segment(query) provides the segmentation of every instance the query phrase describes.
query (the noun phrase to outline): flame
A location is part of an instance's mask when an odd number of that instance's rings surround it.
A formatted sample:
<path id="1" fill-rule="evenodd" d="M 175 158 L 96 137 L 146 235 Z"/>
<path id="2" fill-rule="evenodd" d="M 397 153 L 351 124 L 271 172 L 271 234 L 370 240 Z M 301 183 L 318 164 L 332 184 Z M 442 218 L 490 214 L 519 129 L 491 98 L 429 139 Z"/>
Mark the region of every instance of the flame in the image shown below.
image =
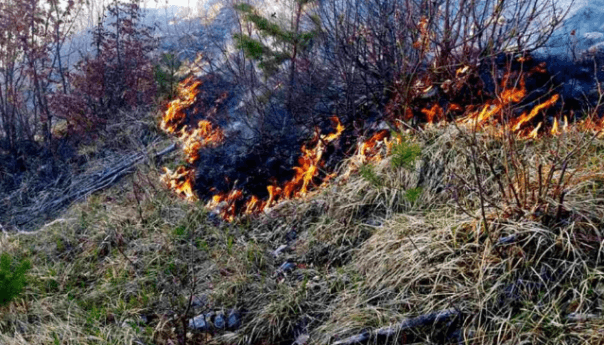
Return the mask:
<path id="1" fill-rule="evenodd" d="M 178 98 L 170 102 L 160 124 L 160 128 L 168 133 L 172 134 L 181 129 L 183 126 L 187 118 L 185 111 L 187 109 L 194 104 L 197 98 L 198 88 L 202 83 L 199 81 L 195 81 L 191 76 L 179 84 L 178 89 L 179 91 Z"/>
<path id="2" fill-rule="evenodd" d="M 450 104 L 449 105 L 449 111 L 462 111 L 464 110 L 462 106 L 458 104 L 452 103 Z"/>
<path id="3" fill-rule="evenodd" d="M 496 99 L 487 102 L 478 111 L 472 111 L 472 107 L 467 107 L 469 114 L 464 117 L 456 121 L 460 124 L 465 125 L 481 126 L 490 120 L 496 123 L 503 119 L 504 111 L 507 108 L 522 101 L 527 95 L 526 85 L 524 75 L 520 75 L 518 85 L 514 85 L 506 88 L 511 76 L 508 72 L 504 77 L 501 83 L 503 89 Z M 506 127 L 513 133 L 520 133 L 524 126 L 535 118 L 544 110 L 553 106 L 559 99 L 559 94 L 554 94 L 550 98 L 534 107 L 528 113 L 524 112 L 519 116 L 511 121 Z M 536 127 L 530 130 L 522 131 L 521 137 L 529 139 L 536 138 L 543 124 L 542 120 Z M 556 134 L 560 133 L 559 123 L 556 118 L 549 133 Z M 530 72 L 544 73 L 545 65 L 541 63 Z M 458 109 L 456 105 L 450 105 L 449 109 Z M 567 126 L 567 119 L 565 119 L 565 126 Z M 502 127 L 499 131 L 503 131 Z"/>
<path id="4" fill-rule="evenodd" d="M 199 151 L 203 148 L 216 146 L 223 142 L 224 138 L 224 134 L 219 128 L 215 128 L 209 121 L 205 120 L 198 121 L 198 127 L 189 133 L 184 133 L 181 137 L 183 144 L 183 150 L 185 154 L 187 162 L 193 164 L 199 160 Z"/>
<path id="5" fill-rule="evenodd" d="M 461 118 L 456 122 L 466 125 L 480 125 L 489 120 L 495 115 L 500 114 L 504 108 L 514 103 L 520 102 L 526 95 L 526 88 L 524 76 L 521 76 L 519 82 L 519 86 L 515 86 L 508 88 L 506 86 L 509 80 L 510 76 L 506 75 L 501 82 L 503 89 L 498 98 L 490 102 L 488 102 L 482 107 L 480 111 L 474 111 L 465 117 Z"/>
<path id="6" fill-rule="evenodd" d="M 391 133 L 387 130 L 381 130 L 376 133 L 369 139 L 361 144 L 358 151 L 357 156 L 361 157 L 363 163 L 368 157 L 372 157 L 377 154 L 376 149 L 378 147 L 377 143 L 384 141 Z"/>
<path id="7" fill-rule="evenodd" d="M 550 99 L 534 107 L 527 116 L 525 112 L 518 118 L 517 118 L 515 123 L 512 128 L 515 133 L 522 127 L 522 125 L 533 119 L 541 110 L 549 108 L 557 102 L 559 98 L 559 94 L 554 94 Z"/>
<path id="8" fill-rule="evenodd" d="M 547 63 L 543 62 L 538 65 L 533 67 L 533 68 L 528 72 L 532 74 L 535 73 L 547 74 L 546 64 Z"/>
<path id="9" fill-rule="evenodd" d="M 314 190 L 329 184 L 336 174 L 325 172 L 325 157 L 328 150 L 342 135 L 345 129 L 337 117 L 332 117 L 333 131 L 324 135 L 316 128 L 311 139 L 301 146 L 297 163 L 293 168 L 293 178 L 279 184 L 276 179 L 267 181 L 268 197 L 261 198 L 256 195 L 246 195 L 245 191 L 235 188 L 227 192 L 217 193 L 206 203 L 206 207 L 215 211 L 225 220 L 232 221 L 240 214 L 257 214 L 267 210 L 285 200 L 306 197 Z M 179 84 L 179 97 L 170 103 L 162 119 L 161 126 L 166 132 L 176 135 L 182 146 L 187 165 L 178 167 L 175 171 L 166 168 L 161 180 L 180 195 L 189 200 L 198 200 L 194 190 L 194 173 L 192 165 L 200 160 L 199 153 L 202 149 L 219 145 L 225 141 L 224 132 L 210 121 L 214 109 L 205 114 L 205 119 L 198 121 L 196 127 L 191 127 L 188 123 L 187 112 L 196 103 L 201 83 L 190 78 Z M 501 82 L 501 91 L 496 98 L 481 105 L 463 105 L 452 103 L 447 106 L 447 111 L 466 112 L 465 116 L 457 120 L 458 124 L 482 126 L 488 123 L 502 132 L 508 130 L 523 138 L 532 139 L 536 138 L 542 133 L 550 133 L 556 135 L 568 130 L 568 118 L 554 118 L 550 130 L 541 130 L 550 123 L 542 117 L 535 128 L 529 128 L 529 124 L 537 122 L 538 115 L 555 104 L 560 97 L 556 94 L 508 123 L 504 121 L 504 116 L 510 108 L 523 100 L 527 96 L 524 74 L 517 75 L 516 83 L 510 83 L 512 73 L 507 73 Z M 389 151 L 395 142 L 401 142 L 401 137 L 391 139 L 389 130 L 385 129 L 376 132 L 368 139 L 359 143 L 345 174 L 339 177 L 344 178 L 364 163 L 382 160 L 382 154 Z M 437 102 L 429 107 L 421 110 L 429 124 L 445 120 L 445 112 Z M 604 124 L 604 120 L 596 122 L 590 118 L 580 123 L 584 129 L 599 130 Z M 428 36 L 427 19 L 422 19 L 419 44 Z M 543 73 L 546 65 L 539 65 L 528 73 Z M 459 67 L 456 73 L 457 77 L 467 73 L 470 67 Z M 409 119 L 414 117 L 410 107 L 405 107 L 404 117 Z M 420 82 L 418 88 L 428 90 L 430 86 Z"/>
<path id="10" fill-rule="evenodd" d="M 316 142 L 315 148 L 310 149 L 304 144 L 301 149 L 302 154 L 298 160 L 298 166 L 294 167 L 295 174 L 293 178 L 282 187 L 282 195 L 285 199 L 289 199 L 293 197 L 300 197 L 306 195 L 308 189 L 312 184 L 313 180 L 317 175 L 320 169 L 324 164 L 322 158 L 328 144 L 340 137 L 344 129 L 337 117 L 332 117 L 331 121 L 335 124 L 336 132 L 328 135 L 320 135 L 318 130 L 315 131 L 315 136 L 311 142 Z"/>
<path id="11" fill-rule="evenodd" d="M 266 201 L 262 201 L 259 197 L 252 195 L 245 202 L 243 191 L 235 189 L 228 194 L 221 193 L 214 195 L 212 199 L 206 205 L 207 208 L 212 209 L 219 213 L 224 220 L 233 221 L 239 213 L 250 214 L 257 214 L 273 206 L 280 201 L 284 200 L 304 197 L 316 185 L 314 180 L 318 177 L 320 170 L 325 164 L 323 157 L 329 144 L 339 138 L 345 129 L 337 117 L 332 117 L 331 120 L 335 129 L 334 133 L 323 135 L 317 128 L 312 139 L 301 147 L 301 155 L 298 160 L 298 164 L 293 169 L 295 173 L 291 179 L 280 186 L 276 183 L 268 185 L 267 189 L 269 196 Z M 323 184 L 335 175 L 331 174 L 322 179 Z"/>
<path id="12" fill-rule="evenodd" d="M 185 159 L 188 165 L 179 166 L 174 172 L 164 167 L 164 174 L 162 174 L 161 179 L 167 186 L 188 200 L 199 200 L 193 189 L 194 183 L 194 171 L 192 164 L 196 163 L 200 158 L 199 153 L 201 149 L 208 147 L 214 147 L 222 143 L 224 139 L 224 135 L 221 129 L 214 126 L 209 120 L 202 120 L 198 121 L 196 129 L 187 124 L 188 119 L 187 111 L 195 104 L 202 82 L 190 77 L 179 83 L 178 90 L 179 90 L 178 97 L 170 102 L 161 120 L 160 128 L 170 134 L 176 134 L 177 139 L 181 144 Z M 215 102 L 220 104 L 226 97 L 225 93 Z"/>
<path id="13" fill-rule="evenodd" d="M 540 123 L 528 134 L 527 138 L 534 139 L 536 138 L 540 129 L 542 125 L 542 122 L 538 122 Z"/>
<path id="14" fill-rule="evenodd" d="M 553 135 L 559 135 L 561 132 L 559 127 L 558 120 L 557 118 L 554 118 L 554 122 L 552 126 L 552 128 L 550 132 Z"/>
<path id="15" fill-rule="evenodd" d="M 430 123 L 434 123 L 437 121 L 441 121 L 443 118 L 443 109 L 438 105 L 440 104 L 436 103 L 429 109 L 422 109 L 421 112 L 426 115 L 427 122 Z"/>
<path id="16" fill-rule="evenodd" d="M 197 196 L 193 190 L 193 171 L 183 166 L 180 166 L 174 171 L 164 167 L 164 174 L 161 175 L 160 180 L 167 185 L 170 189 L 175 191 L 179 195 L 189 200 L 197 200 Z"/>

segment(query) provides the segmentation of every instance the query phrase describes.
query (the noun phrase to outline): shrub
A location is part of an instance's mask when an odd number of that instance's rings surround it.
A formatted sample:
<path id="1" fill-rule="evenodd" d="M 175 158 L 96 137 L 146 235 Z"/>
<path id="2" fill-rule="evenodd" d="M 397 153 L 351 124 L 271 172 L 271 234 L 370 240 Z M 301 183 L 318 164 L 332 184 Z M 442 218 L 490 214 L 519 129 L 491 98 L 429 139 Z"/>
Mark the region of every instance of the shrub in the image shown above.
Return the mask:
<path id="1" fill-rule="evenodd" d="M 157 95 L 158 99 L 173 99 L 176 95 L 178 81 L 177 72 L 182 62 L 177 58 L 175 54 L 167 53 L 163 53 L 159 62 L 154 69 L 154 78 L 157 85 Z"/>
<path id="2" fill-rule="evenodd" d="M 58 92 L 52 95 L 50 105 L 54 113 L 68 122 L 70 130 L 81 133 L 91 132 L 103 128 L 109 121 L 114 119 L 119 110 L 131 110 L 137 107 L 153 104 L 156 93 L 156 85 L 153 54 L 156 48 L 156 41 L 152 36 L 152 29 L 143 25 L 141 20 L 142 12 L 136 3 L 117 2 L 107 8 L 109 19 L 100 22 L 92 31 L 95 55 L 87 55 L 77 64 L 69 76 L 72 92 Z"/>
<path id="3" fill-rule="evenodd" d="M 406 142 L 402 142 L 394 146 L 392 150 L 392 158 L 391 163 L 393 167 L 397 168 L 402 167 L 406 169 L 413 169 L 416 160 L 421 154 L 421 147 L 416 144 L 411 144 Z"/>
<path id="4" fill-rule="evenodd" d="M 12 301 L 13 299 L 21 294 L 26 284 L 26 272 L 30 269 L 31 265 L 28 260 L 16 261 L 7 253 L 3 253 L 0 257 L 0 306 L 6 305 Z"/>
<path id="5" fill-rule="evenodd" d="M 363 165 L 359 168 L 359 172 L 362 177 L 373 185 L 373 186 L 378 187 L 382 186 L 383 183 L 379 176 L 378 177 L 375 171 L 374 172 L 374 167 L 370 164 L 367 164 Z"/>

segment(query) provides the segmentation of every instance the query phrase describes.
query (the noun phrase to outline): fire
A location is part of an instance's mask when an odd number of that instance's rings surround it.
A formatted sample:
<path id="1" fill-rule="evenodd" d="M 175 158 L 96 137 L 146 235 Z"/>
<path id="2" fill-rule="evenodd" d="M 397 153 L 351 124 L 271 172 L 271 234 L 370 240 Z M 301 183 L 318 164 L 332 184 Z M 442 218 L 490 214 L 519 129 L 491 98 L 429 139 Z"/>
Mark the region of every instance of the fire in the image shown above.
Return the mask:
<path id="1" fill-rule="evenodd" d="M 178 87 L 179 93 L 178 98 L 170 102 L 169 106 L 164 115 L 160 124 L 160 128 L 165 131 L 172 134 L 181 129 L 187 119 L 185 110 L 195 103 L 197 94 L 197 90 L 201 83 L 200 81 L 196 81 L 190 77 L 181 82 Z"/>
<path id="2" fill-rule="evenodd" d="M 301 147 L 301 155 L 298 160 L 298 165 L 293 168 L 295 174 L 290 180 L 281 185 L 274 183 L 267 186 L 269 197 L 265 202 L 255 195 L 250 196 L 244 203 L 244 196 L 242 191 L 237 189 L 232 190 L 229 194 L 218 194 L 213 197 L 211 201 L 206 204 L 206 208 L 213 209 L 219 213 L 224 220 L 232 221 L 240 212 L 246 214 L 257 214 L 273 206 L 281 200 L 300 198 L 306 196 L 312 188 L 318 186 L 315 182 L 321 170 L 325 163 L 323 157 L 328 147 L 328 145 L 339 138 L 345 129 L 337 117 L 332 117 L 332 121 L 335 128 L 335 133 L 323 135 L 317 128 L 312 139 Z M 328 175 L 320 182 L 324 183 L 334 175 Z"/>
<path id="3" fill-rule="evenodd" d="M 340 137 L 344 129 L 337 117 L 333 117 L 332 120 L 336 126 L 336 132 L 328 135 L 320 135 L 318 130 L 315 131 L 315 136 L 311 142 L 316 142 L 315 148 L 310 149 L 303 145 L 301 149 L 303 154 L 298 161 L 298 166 L 294 167 L 295 175 L 292 179 L 283 186 L 283 197 L 287 199 L 303 196 L 308 192 L 308 188 L 312 183 L 314 177 L 318 174 L 319 170 L 324 164 L 322 158 L 328 144 Z"/>
<path id="4" fill-rule="evenodd" d="M 499 123 L 504 127 L 500 127 L 501 134 L 506 129 L 523 137 L 530 139 L 536 138 L 540 130 L 543 125 L 543 121 L 539 122 L 537 126 L 529 130 L 523 130 L 523 128 L 545 110 L 551 107 L 557 103 L 559 99 L 559 95 L 555 94 L 545 101 L 532 108 L 528 113 L 524 112 L 516 118 L 509 120 L 511 122 L 502 124 L 504 117 L 504 111 L 510 107 L 516 105 L 526 97 L 527 93 L 524 75 L 520 76 L 518 84 L 510 87 L 506 87 L 511 76 L 507 73 L 504 77 L 501 83 L 502 91 L 496 99 L 489 101 L 477 111 L 469 111 L 469 114 L 464 117 L 457 120 L 458 124 L 469 126 L 482 126 L 487 122 Z M 559 122 L 556 118 L 549 133 L 554 134 L 560 134 Z M 543 73 L 544 65 L 539 65 L 535 72 Z M 567 119 L 564 125 L 567 126 Z M 454 109 L 458 109 L 456 104 Z"/>
<path id="5" fill-rule="evenodd" d="M 480 111 L 475 111 L 457 121 L 459 124 L 468 125 L 480 125 L 489 120 L 495 115 L 501 114 L 502 110 L 508 106 L 521 101 L 526 95 L 526 89 L 524 77 L 522 75 L 519 81 L 519 86 L 515 86 L 508 88 L 506 86 L 510 75 L 506 75 L 501 83 L 504 89 L 496 99 L 483 105 Z"/>
<path id="6" fill-rule="evenodd" d="M 178 141 L 180 141 L 185 158 L 189 166 L 179 166 L 174 172 L 169 169 L 165 168 L 161 180 L 170 188 L 188 200 L 198 200 L 197 196 L 193 190 L 194 182 L 194 171 L 191 165 L 195 163 L 199 160 L 199 151 L 204 148 L 209 147 L 214 147 L 222 143 L 225 138 L 221 129 L 215 126 L 208 120 L 199 120 L 196 128 L 192 128 L 187 123 L 188 121 L 187 112 L 196 102 L 201 82 L 190 77 L 180 83 L 178 89 L 179 91 L 178 98 L 170 102 L 161 120 L 160 128 L 166 132 L 172 134 L 176 134 Z M 225 99 L 225 95 L 217 101 L 219 102 Z"/>
<path id="7" fill-rule="evenodd" d="M 188 163 L 193 164 L 199 160 L 199 151 L 203 148 L 216 146 L 223 142 L 224 138 L 224 134 L 220 129 L 215 127 L 207 120 L 202 120 L 198 122 L 198 127 L 189 133 L 183 134 L 182 139 L 184 152 Z"/>
<path id="8" fill-rule="evenodd" d="M 164 173 L 160 178 L 161 181 L 167 185 L 170 189 L 175 191 L 179 195 L 189 200 L 197 200 L 197 196 L 193 190 L 193 171 L 183 166 L 180 166 L 174 171 L 164 167 Z"/>
<path id="9" fill-rule="evenodd" d="M 555 104 L 559 98 L 559 94 L 554 94 L 550 99 L 534 107 L 529 114 L 523 113 L 516 121 L 512 128 L 515 133 L 522 127 L 522 125 L 532 120 L 535 116 L 539 114 L 540 111 L 548 108 Z"/>
<path id="10" fill-rule="evenodd" d="M 278 182 L 276 178 L 266 181 L 268 197 L 253 195 L 235 186 L 230 191 L 214 192 L 213 197 L 206 202 L 206 207 L 217 213 L 225 220 L 232 221 L 240 214 L 254 215 L 266 211 L 285 200 L 307 197 L 312 191 L 327 185 L 336 174 L 326 170 L 326 159 L 329 151 L 344 132 L 345 128 L 337 117 L 332 117 L 333 130 L 326 135 L 316 128 L 311 139 L 302 145 L 297 163 L 293 168 L 293 177 L 286 181 Z M 505 116 L 512 107 L 516 107 L 527 95 L 524 74 L 517 75 L 514 84 L 510 82 L 512 75 L 508 73 L 501 82 L 501 90 L 497 97 L 481 105 L 449 103 L 445 109 L 459 113 L 465 113 L 464 117 L 457 120 L 457 124 L 482 128 L 486 126 L 502 133 L 508 131 L 526 139 L 536 138 L 543 133 L 557 135 L 568 130 L 569 124 L 567 116 L 554 118 L 549 122 L 542 113 L 556 104 L 560 97 L 556 94 L 513 119 L 506 120 Z M 161 121 L 161 128 L 167 132 L 175 135 L 181 144 L 187 165 L 178 167 L 175 171 L 166 168 L 161 180 L 170 188 L 188 200 L 198 200 L 194 190 L 195 183 L 193 165 L 199 161 L 201 150 L 222 144 L 225 139 L 222 129 L 211 122 L 212 111 L 205 113 L 203 119 L 198 121 L 195 127 L 189 124 L 191 120 L 187 115 L 196 102 L 200 91 L 201 82 L 189 78 L 179 85 L 179 97 L 170 103 Z M 346 171 L 340 178 L 344 178 L 363 164 L 382 160 L 382 152 L 388 152 L 392 146 L 399 138 L 391 138 L 390 130 L 385 129 L 376 132 L 368 139 L 359 143 Z M 433 123 L 445 120 L 445 111 L 437 102 L 421 111 L 428 123 Z M 604 120 L 596 122 L 591 119 L 581 122 L 581 127 L 592 129 L 602 128 Z M 420 33 L 420 41 L 427 34 L 427 21 L 422 21 L 421 26 L 426 32 Z M 414 117 L 409 107 L 405 107 L 404 117 L 408 119 Z M 456 75 L 465 74 L 470 68 L 464 67 L 457 70 Z M 543 73 L 545 65 L 540 65 L 531 73 Z M 427 88 L 425 83 L 417 87 Z M 532 129 L 530 125 L 538 122 Z"/>
<path id="11" fill-rule="evenodd" d="M 428 123 L 434 123 L 437 121 L 441 121 L 443 118 L 443 109 L 438 105 L 440 104 L 436 103 L 429 109 L 422 109 L 421 111 L 425 116 L 426 114 L 426 119 Z"/>
<path id="12" fill-rule="evenodd" d="M 528 134 L 527 138 L 534 139 L 536 138 L 540 129 L 542 125 L 542 122 L 538 122 L 540 123 Z"/>
<path id="13" fill-rule="evenodd" d="M 388 130 L 380 130 L 369 139 L 361 144 L 358 151 L 357 156 L 359 156 L 363 162 L 369 157 L 374 157 L 377 153 L 378 143 L 383 141 L 389 137 L 390 133 Z"/>
<path id="14" fill-rule="evenodd" d="M 558 119 L 556 118 L 554 118 L 554 123 L 553 123 L 551 131 L 550 131 L 552 135 L 559 135 L 561 132 L 559 128 Z"/>

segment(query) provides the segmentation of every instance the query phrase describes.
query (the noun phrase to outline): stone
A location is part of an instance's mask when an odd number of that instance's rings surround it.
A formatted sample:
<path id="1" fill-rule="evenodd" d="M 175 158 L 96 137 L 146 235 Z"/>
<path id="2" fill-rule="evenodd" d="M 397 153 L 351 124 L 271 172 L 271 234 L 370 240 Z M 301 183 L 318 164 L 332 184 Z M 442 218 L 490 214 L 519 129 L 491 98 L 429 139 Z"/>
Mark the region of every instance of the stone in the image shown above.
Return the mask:
<path id="1" fill-rule="evenodd" d="M 286 241 L 291 242 L 292 242 L 297 239 L 297 233 L 295 229 L 287 233 L 285 236 Z"/>
<path id="2" fill-rule="evenodd" d="M 206 295 L 204 294 L 205 295 L 197 296 L 198 295 L 193 296 L 192 300 L 191 301 L 191 306 L 196 307 L 202 307 L 207 305 L 208 303 L 208 299 Z"/>
<path id="3" fill-rule="evenodd" d="M 287 273 L 291 272 L 296 268 L 296 264 L 292 262 L 286 261 L 281 265 L 277 271 L 279 273 Z"/>
<path id="4" fill-rule="evenodd" d="M 599 43 L 592 45 L 588 48 L 587 49 L 587 54 L 593 55 L 597 55 L 603 53 L 604 51 L 604 42 L 599 42 Z"/>
<path id="5" fill-rule="evenodd" d="M 286 245 L 282 245 L 278 247 L 272 254 L 275 258 L 279 256 L 282 252 L 288 248 L 288 246 Z"/>
<path id="6" fill-rule="evenodd" d="M 220 312 L 215 316 L 214 320 L 214 324 L 215 328 L 220 329 L 224 329 L 226 325 L 225 315 L 221 312 Z"/>
<path id="7" fill-rule="evenodd" d="M 600 32 L 588 32 L 583 35 L 584 39 L 589 40 L 601 40 L 603 37 L 604 39 L 604 34 Z"/>
<path id="8" fill-rule="evenodd" d="M 300 334 L 295 340 L 295 342 L 291 345 L 306 345 L 308 342 L 310 338 L 311 337 L 307 334 Z"/>
<path id="9" fill-rule="evenodd" d="M 241 318 L 239 313 L 236 309 L 232 309 L 229 313 L 227 320 L 227 328 L 232 330 L 235 329 L 239 328 L 241 324 Z"/>
<path id="10" fill-rule="evenodd" d="M 205 315 L 201 314 L 189 320 L 189 328 L 201 331 L 204 331 L 209 329 L 208 323 L 206 322 Z"/>

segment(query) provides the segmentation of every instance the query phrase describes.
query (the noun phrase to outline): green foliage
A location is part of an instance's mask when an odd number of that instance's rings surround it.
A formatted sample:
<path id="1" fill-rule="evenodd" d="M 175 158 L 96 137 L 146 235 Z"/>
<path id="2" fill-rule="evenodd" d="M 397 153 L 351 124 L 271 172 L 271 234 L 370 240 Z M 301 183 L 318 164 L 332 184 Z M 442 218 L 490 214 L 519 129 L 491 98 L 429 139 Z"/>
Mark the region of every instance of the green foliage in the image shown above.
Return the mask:
<path id="1" fill-rule="evenodd" d="M 178 80 L 176 74 L 182 62 L 178 60 L 174 54 L 166 53 L 163 54 L 159 63 L 154 68 L 154 76 L 157 86 L 157 94 L 158 98 L 167 98 L 171 99 L 175 97 Z"/>
<path id="2" fill-rule="evenodd" d="M 253 10 L 253 6 L 250 5 L 246 3 L 239 3 L 241 4 L 237 4 L 233 7 L 237 10 L 241 12 L 247 13 L 251 13 Z"/>
<path id="3" fill-rule="evenodd" d="M 255 60 L 262 60 L 267 49 L 262 43 L 253 39 L 248 36 L 238 34 L 234 34 L 234 38 L 237 43 L 236 47 L 243 50 L 245 54 Z"/>
<path id="4" fill-rule="evenodd" d="M 412 203 L 415 203 L 421 194 L 423 190 L 422 187 L 415 187 L 417 188 L 407 189 L 404 195 L 405 199 Z"/>
<path id="5" fill-rule="evenodd" d="M 267 19 L 254 13 L 251 13 L 246 16 L 247 20 L 255 24 L 258 30 L 260 30 L 261 34 L 267 36 L 271 36 L 284 41 L 291 42 L 292 32 L 282 31 L 278 24 L 272 23 Z"/>
<path id="6" fill-rule="evenodd" d="M 16 297 L 21 294 L 26 284 L 26 272 L 30 269 L 31 265 L 28 260 L 16 261 L 7 253 L 3 253 L 0 257 L 0 306 L 8 304 Z"/>
<path id="7" fill-rule="evenodd" d="M 375 171 L 373 166 L 370 164 L 365 164 L 359 168 L 359 172 L 362 177 L 376 187 L 380 187 L 383 184 L 381 180 L 377 175 Z"/>
<path id="8" fill-rule="evenodd" d="M 306 31 L 300 31 L 299 29 L 289 30 L 274 22 L 256 13 L 253 6 L 241 3 L 233 7 L 243 14 L 243 19 L 248 22 L 253 23 L 258 31 L 260 36 L 272 38 L 276 43 L 274 46 L 280 48 L 271 48 L 265 45 L 258 40 L 246 35 L 236 33 L 233 37 L 237 43 L 237 48 L 243 50 L 246 55 L 251 58 L 260 62 L 259 67 L 269 76 L 275 74 L 282 63 L 288 60 L 295 58 L 295 54 L 299 54 L 308 50 L 312 41 L 317 35 L 318 30 Z M 300 10 L 307 4 L 315 0 L 298 0 L 297 4 Z M 311 20 L 318 29 L 319 18 L 315 16 Z M 298 27 L 298 23 L 294 26 Z"/>
<path id="9" fill-rule="evenodd" d="M 399 144 L 395 145 L 392 150 L 392 158 L 391 163 L 394 168 L 399 168 L 401 167 L 409 170 L 413 169 L 415 161 L 421 154 L 421 147 L 416 144 L 412 144 L 404 141 Z"/>

